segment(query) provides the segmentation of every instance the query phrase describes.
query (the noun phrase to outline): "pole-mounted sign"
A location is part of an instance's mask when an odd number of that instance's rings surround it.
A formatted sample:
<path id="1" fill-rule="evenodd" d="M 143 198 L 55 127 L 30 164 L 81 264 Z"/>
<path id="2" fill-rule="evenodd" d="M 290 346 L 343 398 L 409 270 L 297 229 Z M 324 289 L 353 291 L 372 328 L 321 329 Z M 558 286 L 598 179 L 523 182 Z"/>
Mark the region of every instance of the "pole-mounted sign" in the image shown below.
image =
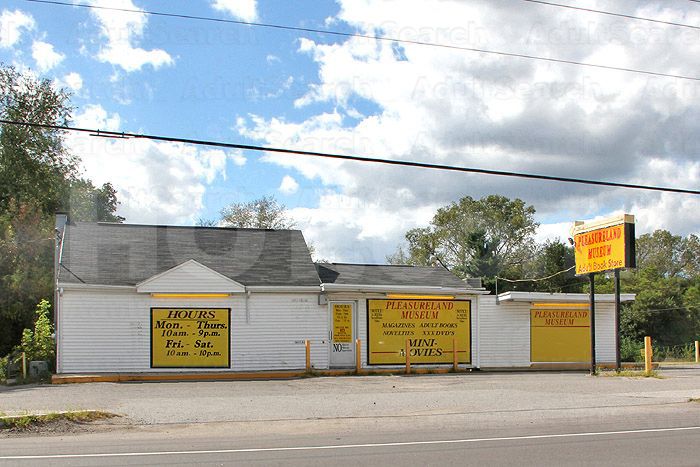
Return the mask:
<path id="1" fill-rule="evenodd" d="M 598 221 L 589 221 L 585 222 L 577 221 L 572 229 L 575 251 L 576 274 L 578 275 L 611 270 L 636 267 L 635 252 L 635 226 L 634 215 L 624 214 Z"/>
<path id="2" fill-rule="evenodd" d="M 620 370 L 619 335 L 620 297 L 619 296 L 620 288 L 619 269 L 636 268 L 635 233 L 634 215 L 623 214 L 618 216 L 595 221 L 576 221 L 571 231 L 575 252 L 575 267 L 577 275 L 588 275 L 590 284 L 590 315 L 591 351 L 591 374 L 596 372 L 595 325 L 595 292 L 594 273 L 613 270 L 615 274 L 615 322 L 616 370 Z"/>

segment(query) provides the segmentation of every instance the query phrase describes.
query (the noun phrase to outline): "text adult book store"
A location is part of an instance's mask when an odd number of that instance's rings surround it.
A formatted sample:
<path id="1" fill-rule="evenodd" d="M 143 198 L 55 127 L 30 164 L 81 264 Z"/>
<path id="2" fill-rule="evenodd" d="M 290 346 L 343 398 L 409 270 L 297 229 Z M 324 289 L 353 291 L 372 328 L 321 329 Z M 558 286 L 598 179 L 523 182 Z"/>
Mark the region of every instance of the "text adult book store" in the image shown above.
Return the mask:
<path id="1" fill-rule="evenodd" d="M 55 315 L 58 375 L 111 374 L 229 373 L 274 370 L 303 370 L 306 366 L 305 342 L 310 341 L 310 365 L 314 370 L 353 369 L 359 363 L 363 369 L 403 367 L 408 347 L 412 365 L 430 367 L 451 366 L 456 351 L 460 368 L 578 367 L 590 356 L 590 340 L 586 341 L 586 294 L 501 294 L 498 299 L 479 286 L 479 280 L 461 280 L 442 267 L 426 267 L 325 263 L 314 264 L 301 231 L 68 222 L 64 215 L 57 216 Z M 611 297 L 598 294 L 596 312 L 597 361 L 612 362 L 615 355 Z"/>

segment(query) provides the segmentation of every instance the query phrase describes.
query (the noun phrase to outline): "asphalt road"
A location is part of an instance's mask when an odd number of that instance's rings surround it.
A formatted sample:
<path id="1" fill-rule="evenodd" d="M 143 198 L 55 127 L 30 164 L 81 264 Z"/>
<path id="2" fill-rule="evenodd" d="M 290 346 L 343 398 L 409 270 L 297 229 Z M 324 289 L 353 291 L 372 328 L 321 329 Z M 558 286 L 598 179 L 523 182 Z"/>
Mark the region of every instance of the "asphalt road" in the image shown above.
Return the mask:
<path id="1" fill-rule="evenodd" d="M 127 432 L 105 436 L 65 436 L 47 439 L 25 438 L 0 454 L 0 465 L 290 465 L 441 465 L 517 465 L 521 466 L 562 465 L 665 465 L 697 465 L 700 458 L 700 426 L 669 427 L 661 420 L 655 420 L 664 428 L 651 428 L 602 430 L 600 425 L 570 424 L 546 427 L 523 427 L 498 430 L 472 430 L 467 427 L 449 432 L 421 432 L 422 426 L 420 422 L 403 432 L 393 433 L 350 430 L 342 435 L 310 434 L 264 436 L 253 439 L 248 434 L 232 431 L 228 423 L 205 428 L 178 427 L 147 432 Z"/>

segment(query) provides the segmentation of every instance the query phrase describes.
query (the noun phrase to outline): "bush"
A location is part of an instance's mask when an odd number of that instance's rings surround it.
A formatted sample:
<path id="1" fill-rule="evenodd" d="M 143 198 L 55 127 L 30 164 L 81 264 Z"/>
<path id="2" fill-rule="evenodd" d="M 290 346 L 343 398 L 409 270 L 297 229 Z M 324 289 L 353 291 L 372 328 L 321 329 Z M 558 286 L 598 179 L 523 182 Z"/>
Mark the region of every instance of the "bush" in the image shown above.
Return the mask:
<path id="1" fill-rule="evenodd" d="M 9 362 L 9 358 L 7 356 L 5 357 L 1 357 L 0 360 L 0 383 L 4 383 L 6 381 L 7 377 L 7 366 Z"/>
<path id="2" fill-rule="evenodd" d="M 49 318 L 50 307 L 50 303 L 44 299 L 38 304 L 35 312 L 37 316 L 33 331 L 30 329 L 24 329 L 20 346 L 20 350 L 26 353 L 27 361 L 39 360 L 49 362 L 50 367 L 54 368 L 55 351 L 53 333 L 53 327 Z"/>
<path id="3" fill-rule="evenodd" d="M 685 344 L 687 345 L 665 346 L 660 347 L 652 346 L 653 350 L 653 359 L 656 361 L 694 361 L 695 357 L 695 349 L 694 344 Z"/>
<path id="4" fill-rule="evenodd" d="M 644 360 L 640 352 L 644 347 L 644 343 L 633 339 L 629 337 L 622 336 L 620 340 L 620 353 L 621 361 L 630 362 L 639 362 Z"/>

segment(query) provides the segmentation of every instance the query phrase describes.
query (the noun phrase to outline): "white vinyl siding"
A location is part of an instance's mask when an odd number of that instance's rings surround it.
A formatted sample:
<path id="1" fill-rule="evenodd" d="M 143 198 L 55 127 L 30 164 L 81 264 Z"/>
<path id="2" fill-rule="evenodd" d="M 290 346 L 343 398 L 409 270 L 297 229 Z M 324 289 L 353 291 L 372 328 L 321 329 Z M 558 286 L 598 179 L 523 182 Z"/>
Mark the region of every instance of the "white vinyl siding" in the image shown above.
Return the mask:
<path id="1" fill-rule="evenodd" d="M 138 292 L 147 293 L 155 292 L 162 293 L 238 293 L 246 291 L 242 285 L 194 261 L 190 260 L 154 277 L 147 280 L 137 286 Z"/>
<path id="2" fill-rule="evenodd" d="M 61 310 L 59 316 L 59 356 L 58 369 L 60 373 L 182 371 L 187 369 L 150 368 L 150 307 L 188 307 L 231 308 L 231 369 L 210 369 L 206 371 L 247 371 L 281 369 L 303 369 L 305 365 L 305 348 L 302 340 L 311 339 L 311 354 L 313 368 L 328 368 L 326 307 L 318 305 L 318 294 L 251 294 L 248 300 L 248 323 L 246 319 L 246 295 L 238 295 L 225 299 L 156 299 L 147 294 L 137 294 L 132 291 L 99 291 L 65 290 L 61 299 Z"/>
<path id="3" fill-rule="evenodd" d="M 598 363 L 615 363 L 615 340 L 614 317 L 614 303 L 596 303 L 595 309 L 596 351 L 596 359 Z"/>
<path id="4" fill-rule="evenodd" d="M 480 301 L 480 318 L 479 322 L 480 338 L 480 367 L 485 368 L 494 367 L 530 367 L 530 302 L 509 302 L 496 305 L 496 296 L 481 296 Z"/>

